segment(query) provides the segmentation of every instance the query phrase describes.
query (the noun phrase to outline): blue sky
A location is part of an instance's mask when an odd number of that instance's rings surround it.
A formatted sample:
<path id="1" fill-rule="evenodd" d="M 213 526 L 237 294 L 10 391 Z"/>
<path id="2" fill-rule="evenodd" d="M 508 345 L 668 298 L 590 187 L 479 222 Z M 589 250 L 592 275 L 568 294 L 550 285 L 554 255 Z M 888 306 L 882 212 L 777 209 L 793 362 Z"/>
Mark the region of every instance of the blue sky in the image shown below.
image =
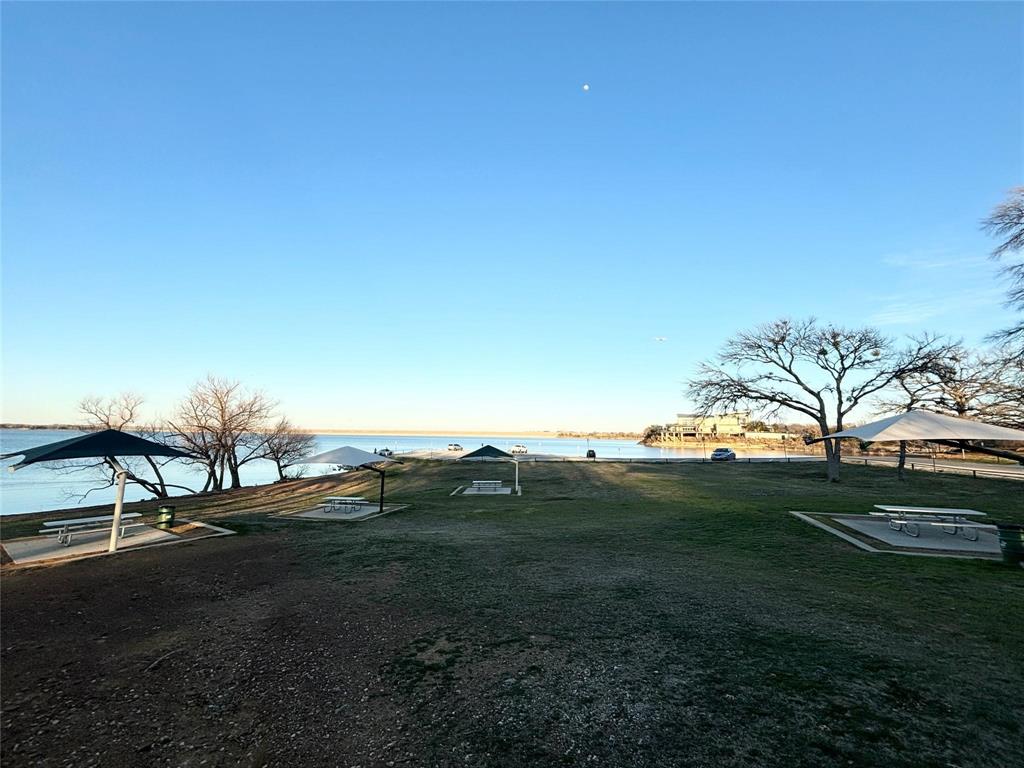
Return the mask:
<path id="1" fill-rule="evenodd" d="M 166 412 L 191 382 L 209 372 L 242 380 L 275 396 L 295 422 L 312 427 L 515 429 L 638 429 L 685 409 L 683 381 L 731 332 L 784 315 L 873 324 L 894 335 L 933 330 L 974 342 L 1010 320 L 978 221 L 1022 178 L 1022 6 L 1013 3 L 809 4 L 3 4 L 2 419 L 40 422 L 72 420 L 80 397 L 129 389 L 147 396 L 151 416 Z"/>

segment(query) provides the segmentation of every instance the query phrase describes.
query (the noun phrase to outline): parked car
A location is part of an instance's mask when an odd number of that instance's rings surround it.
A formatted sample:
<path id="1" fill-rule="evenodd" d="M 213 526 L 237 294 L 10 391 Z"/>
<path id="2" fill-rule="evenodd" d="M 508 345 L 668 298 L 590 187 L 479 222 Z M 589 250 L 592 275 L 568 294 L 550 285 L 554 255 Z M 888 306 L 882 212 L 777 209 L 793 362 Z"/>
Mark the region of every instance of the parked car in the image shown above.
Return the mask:
<path id="1" fill-rule="evenodd" d="M 513 454 L 527 454 L 528 450 L 526 446 L 522 444 L 517 444 L 512 447 L 510 451 Z"/>
<path id="2" fill-rule="evenodd" d="M 714 450 L 710 456 L 711 461 L 734 461 L 737 457 L 735 453 L 731 448 L 725 447 L 719 447 Z"/>
<path id="3" fill-rule="evenodd" d="M 596 457 L 596 451 L 593 449 L 588 449 L 586 452 L 586 458 L 591 459 L 595 459 Z"/>
<path id="4" fill-rule="evenodd" d="M 447 447 L 447 451 L 464 451 L 463 447 L 457 443 L 449 443 Z"/>
<path id="5" fill-rule="evenodd" d="M 386 447 L 375 451 L 376 454 L 385 457 L 392 457 L 394 452 L 390 449 Z"/>

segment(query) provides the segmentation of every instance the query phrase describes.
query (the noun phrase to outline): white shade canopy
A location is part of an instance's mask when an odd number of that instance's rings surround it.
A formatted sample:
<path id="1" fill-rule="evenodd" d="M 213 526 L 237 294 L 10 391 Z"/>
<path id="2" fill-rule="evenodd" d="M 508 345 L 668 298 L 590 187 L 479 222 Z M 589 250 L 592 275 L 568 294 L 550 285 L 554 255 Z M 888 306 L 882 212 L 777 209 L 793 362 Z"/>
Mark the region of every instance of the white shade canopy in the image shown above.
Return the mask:
<path id="1" fill-rule="evenodd" d="M 1000 441 L 1024 442 L 1024 430 L 1014 429 L 987 424 L 967 419 L 938 414 L 922 410 L 913 410 L 851 429 L 831 434 L 824 438 L 819 438 L 811 442 L 835 438 L 853 438 L 868 442 L 951 440 Z"/>
<path id="2" fill-rule="evenodd" d="M 305 463 L 333 464 L 348 468 L 357 468 L 387 462 L 393 462 L 395 460 L 350 446 L 344 446 L 301 459 L 298 463 Z"/>

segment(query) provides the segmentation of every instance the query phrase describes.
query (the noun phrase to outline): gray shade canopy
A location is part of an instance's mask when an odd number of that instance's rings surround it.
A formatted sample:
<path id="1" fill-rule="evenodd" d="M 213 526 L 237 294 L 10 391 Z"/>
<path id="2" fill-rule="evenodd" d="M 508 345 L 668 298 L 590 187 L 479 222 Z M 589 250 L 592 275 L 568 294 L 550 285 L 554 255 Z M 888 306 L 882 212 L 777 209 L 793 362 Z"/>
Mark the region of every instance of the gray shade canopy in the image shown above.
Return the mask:
<path id="1" fill-rule="evenodd" d="M 10 469 L 15 470 L 38 462 L 59 461 L 84 458 L 101 458 L 122 456 L 160 456 L 190 458 L 188 454 L 172 447 L 141 438 L 126 432 L 108 429 L 36 447 L 0 455 L 0 460 L 20 455 L 24 458 Z"/>
<path id="2" fill-rule="evenodd" d="M 372 453 L 350 446 L 344 446 L 301 459 L 297 463 L 306 464 L 310 463 L 333 464 L 348 468 L 370 467 L 376 464 L 388 462 L 396 463 L 394 459 Z"/>
<path id="3" fill-rule="evenodd" d="M 810 441 L 817 442 L 827 439 L 852 438 L 867 442 L 882 442 L 948 440 L 1001 441 L 1024 442 L 1024 431 L 921 410 L 913 410 L 851 429 L 838 432 Z"/>

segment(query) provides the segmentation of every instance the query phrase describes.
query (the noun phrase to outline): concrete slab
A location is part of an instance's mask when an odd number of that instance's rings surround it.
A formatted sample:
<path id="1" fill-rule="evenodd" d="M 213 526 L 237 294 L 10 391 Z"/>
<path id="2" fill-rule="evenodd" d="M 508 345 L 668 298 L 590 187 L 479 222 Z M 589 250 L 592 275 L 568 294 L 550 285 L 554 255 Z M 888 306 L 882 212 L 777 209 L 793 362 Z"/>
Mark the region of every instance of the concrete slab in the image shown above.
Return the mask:
<path id="1" fill-rule="evenodd" d="M 4 543 L 3 547 L 15 564 L 38 563 L 107 553 L 110 532 L 98 532 L 86 534 L 76 535 L 72 540 L 71 546 L 66 547 L 57 542 L 55 536 L 38 536 L 12 540 Z M 179 536 L 148 526 L 128 530 L 119 543 L 119 551 L 164 542 L 180 540 Z"/>
<path id="2" fill-rule="evenodd" d="M 884 518 L 871 517 L 856 515 L 827 515 L 832 519 L 887 546 L 930 551 L 949 551 L 999 555 L 1000 549 L 995 528 L 974 529 L 978 531 L 978 541 L 972 541 L 965 539 L 961 532 L 955 535 L 947 533 L 937 526 L 920 524 L 918 537 L 912 537 L 903 532 L 891 529 Z"/>
<path id="3" fill-rule="evenodd" d="M 874 554 L 889 554 L 924 557 L 941 557 L 975 559 L 997 559 L 1002 556 L 994 529 L 979 529 L 979 540 L 974 542 L 964 539 L 961 534 L 954 536 L 944 533 L 935 526 L 921 526 L 920 537 L 912 537 L 899 531 L 891 530 L 884 518 L 865 515 L 831 514 L 790 511 L 795 517 L 840 538 L 863 551 Z"/>
<path id="4" fill-rule="evenodd" d="M 322 520 L 331 521 L 344 521 L 349 522 L 365 520 L 402 509 L 408 505 L 385 505 L 383 513 L 381 513 L 377 504 L 365 505 L 357 509 L 344 511 L 340 510 L 330 511 L 318 508 L 292 514 L 282 515 L 280 517 L 291 519 Z"/>

